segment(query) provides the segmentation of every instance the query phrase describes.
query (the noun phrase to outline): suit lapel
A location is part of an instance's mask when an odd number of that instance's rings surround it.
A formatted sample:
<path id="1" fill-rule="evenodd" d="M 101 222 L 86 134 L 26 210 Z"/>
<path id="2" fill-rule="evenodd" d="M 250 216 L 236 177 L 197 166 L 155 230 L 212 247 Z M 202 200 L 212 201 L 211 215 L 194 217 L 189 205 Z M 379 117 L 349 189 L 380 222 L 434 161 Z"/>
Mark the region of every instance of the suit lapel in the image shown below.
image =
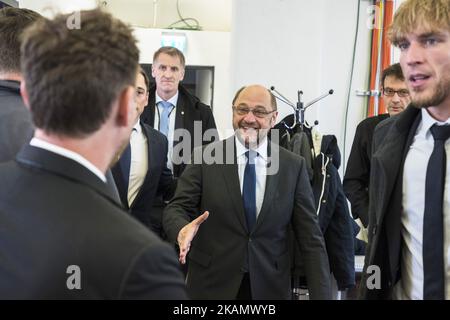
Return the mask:
<path id="1" fill-rule="evenodd" d="M 225 164 L 216 165 L 221 169 L 229 195 L 232 201 L 235 208 L 234 212 L 235 212 L 239 221 L 244 229 L 247 230 L 245 218 L 245 214 L 243 204 L 242 196 L 240 190 L 240 184 L 238 172 L 238 168 L 236 154 L 236 148 L 235 143 L 234 136 L 233 136 L 223 141 L 224 155 L 224 159 L 228 159 L 232 155 L 226 155 L 227 149 L 230 149 L 234 151 L 233 157 L 233 162 L 234 163 L 230 164 L 225 160 Z M 227 148 L 227 146 L 232 144 L 233 148 Z"/>
<path id="2" fill-rule="evenodd" d="M 391 214 L 386 215 L 384 223 L 386 230 L 386 235 L 387 243 L 389 243 L 389 258 L 391 277 L 395 283 L 399 268 L 399 262 L 401 251 L 401 219 L 402 209 L 403 187 L 403 176 L 405 160 L 415 135 L 417 128 L 421 121 L 421 113 L 419 112 L 409 127 L 409 132 L 406 127 L 403 131 L 407 132 L 405 143 L 401 155 L 396 159 L 401 159 L 399 171 L 394 186 L 389 207 Z M 386 212 L 389 209 L 385 208 Z"/>
<path id="3" fill-rule="evenodd" d="M 401 114 L 396 122 L 392 126 L 385 138 L 384 143 L 375 153 L 372 161 L 377 161 L 379 165 L 381 180 L 385 182 L 377 188 L 382 194 L 377 202 L 382 205 L 381 210 L 377 210 L 377 225 L 383 227 L 386 240 L 389 259 L 390 277 L 395 283 L 399 269 L 399 260 L 401 252 L 401 229 L 403 169 L 405 159 L 421 119 L 421 115 L 418 109 L 411 106 Z"/>
<path id="4" fill-rule="evenodd" d="M 379 187 L 381 192 L 380 201 L 383 205 L 382 209 L 378 211 L 379 215 L 377 218 L 378 226 L 381 223 L 389 203 L 394 187 L 403 167 L 404 155 L 405 157 L 409 147 L 407 144 L 408 136 L 412 139 L 420 121 L 417 122 L 417 116 L 418 110 L 411 106 L 399 116 L 398 120 L 394 123 L 384 139 L 384 144 L 377 150 L 373 156 L 373 160 L 379 163 L 382 176 L 385 180 L 384 185 Z M 412 127 L 414 123 L 415 128 Z M 402 159 L 403 161 L 398 161 Z"/>
<path id="5" fill-rule="evenodd" d="M 114 178 L 114 181 L 117 187 L 119 194 L 120 199 L 124 207 L 128 209 L 128 204 L 127 195 L 128 191 L 126 187 L 126 183 L 124 180 L 124 176 L 121 167 L 118 162 L 117 164 L 112 167 L 111 171 Z"/>
<path id="6" fill-rule="evenodd" d="M 157 87 L 153 86 L 149 89 L 149 95 L 148 104 L 145 108 L 140 118 L 142 122 L 146 123 L 147 124 L 151 127 L 153 128 L 154 126 L 155 115 L 156 101 L 156 91 L 155 93 L 156 88 Z M 160 128 L 156 128 L 157 131 Z"/>

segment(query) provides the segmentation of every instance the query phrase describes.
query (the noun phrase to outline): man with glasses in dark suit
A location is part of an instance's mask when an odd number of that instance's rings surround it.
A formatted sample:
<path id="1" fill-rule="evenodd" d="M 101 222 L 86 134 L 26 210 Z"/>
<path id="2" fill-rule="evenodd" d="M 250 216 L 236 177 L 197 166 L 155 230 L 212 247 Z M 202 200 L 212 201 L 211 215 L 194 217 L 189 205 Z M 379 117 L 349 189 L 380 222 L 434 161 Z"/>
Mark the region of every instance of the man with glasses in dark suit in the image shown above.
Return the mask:
<path id="1" fill-rule="evenodd" d="M 398 114 L 404 110 L 410 101 L 409 91 L 406 85 L 405 80 L 400 64 L 397 63 L 390 66 L 383 71 L 381 79 L 382 95 L 384 103 L 387 109 L 388 113 L 368 118 L 359 123 L 357 127 L 343 182 L 344 191 L 351 204 L 352 214 L 355 219 L 359 218 L 365 229 L 368 224 L 369 185 L 371 154 L 372 156 L 372 140 L 375 127 L 382 121 Z M 363 238 L 367 241 L 366 230 L 363 230 Z"/>
<path id="2" fill-rule="evenodd" d="M 268 131 L 274 126 L 278 112 L 275 98 L 267 88 L 259 85 L 250 85 L 239 90 L 233 100 L 233 127 L 236 133 L 229 138 L 194 150 L 193 161 L 179 178 L 176 193 L 164 212 L 163 225 L 170 241 L 178 243 L 180 250 L 179 260 L 184 264 L 188 258 L 187 288 L 189 296 L 194 299 L 291 299 L 291 283 L 288 235 L 288 229 L 291 224 L 298 241 L 304 264 L 311 299 L 331 299 L 329 264 L 324 241 L 315 211 L 314 200 L 304 159 L 280 147 L 267 138 Z M 191 216 L 197 217 L 191 222 Z"/>

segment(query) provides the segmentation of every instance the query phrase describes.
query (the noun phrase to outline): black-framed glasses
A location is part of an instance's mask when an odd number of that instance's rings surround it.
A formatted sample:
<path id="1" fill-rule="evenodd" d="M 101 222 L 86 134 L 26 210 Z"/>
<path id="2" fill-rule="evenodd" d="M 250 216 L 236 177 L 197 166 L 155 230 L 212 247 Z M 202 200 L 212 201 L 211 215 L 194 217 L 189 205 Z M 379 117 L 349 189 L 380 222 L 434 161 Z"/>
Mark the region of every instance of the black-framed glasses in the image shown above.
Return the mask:
<path id="1" fill-rule="evenodd" d="M 390 88 L 384 88 L 383 91 L 384 95 L 391 97 L 395 95 L 395 93 L 397 93 L 399 97 L 408 97 L 409 95 L 409 91 L 406 89 L 395 90 Z"/>
<path id="2" fill-rule="evenodd" d="M 267 111 L 266 109 L 262 108 L 258 108 L 251 109 L 247 107 L 237 106 L 233 106 L 233 111 L 237 114 L 241 116 L 244 116 L 252 112 L 253 115 L 258 118 L 264 118 L 268 116 L 270 114 L 276 111 L 277 110 Z"/>

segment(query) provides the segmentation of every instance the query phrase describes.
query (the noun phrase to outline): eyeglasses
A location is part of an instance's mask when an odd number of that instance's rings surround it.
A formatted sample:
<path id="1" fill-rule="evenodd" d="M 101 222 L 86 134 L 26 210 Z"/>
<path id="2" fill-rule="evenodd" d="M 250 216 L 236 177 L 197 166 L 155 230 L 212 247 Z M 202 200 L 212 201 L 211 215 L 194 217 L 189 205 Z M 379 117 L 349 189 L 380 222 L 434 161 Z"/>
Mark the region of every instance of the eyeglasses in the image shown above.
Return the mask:
<path id="1" fill-rule="evenodd" d="M 395 95 L 395 93 L 397 93 L 399 97 L 405 97 L 409 96 L 409 91 L 406 89 L 394 90 L 390 88 L 384 88 L 383 91 L 384 95 L 391 97 Z"/>
<path id="2" fill-rule="evenodd" d="M 268 116 L 270 114 L 276 111 L 276 110 L 271 111 L 267 111 L 263 108 L 258 108 L 252 109 L 245 107 L 237 106 L 233 106 L 233 111 L 237 114 L 241 116 L 244 116 L 250 113 L 251 112 L 255 117 L 260 118 L 264 118 Z"/>

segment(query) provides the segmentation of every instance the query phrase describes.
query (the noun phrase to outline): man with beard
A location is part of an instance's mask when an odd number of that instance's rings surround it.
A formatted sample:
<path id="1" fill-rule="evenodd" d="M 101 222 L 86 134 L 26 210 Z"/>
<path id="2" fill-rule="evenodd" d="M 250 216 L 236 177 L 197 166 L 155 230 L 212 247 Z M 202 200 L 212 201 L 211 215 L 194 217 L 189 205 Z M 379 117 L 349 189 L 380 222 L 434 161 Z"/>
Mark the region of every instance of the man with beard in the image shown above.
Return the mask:
<path id="1" fill-rule="evenodd" d="M 370 167 L 370 161 L 372 153 L 372 140 L 374 131 L 377 124 L 391 116 L 398 114 L 404 110 L 410 101 L 409 94 L 401 68 L 400 64 L 397 63 L 390 66 L 383 71 L 381 79 L 381 83 L 384 103 L 388 110 L 388 113 L 364 119 L 357 127 L 343 182 L 344 191 L 351 204 L 353 217 L 360 220 L 365 228 L 367 228 L 368 222 L 369 187 Z"/>
<path id="2" fill-rule="evenodd" d="M 361 289 L 362 297 L 368 299 L 450 299 L 450 269 L 449 265 L 450 231 L 450 173 L 447 154 L 449 149 L 450 123 L 450 0 L 410 0 L 403 3 L 396 13 L 389 35 L 391 42 L 401 50 L 400 61 L 410 93 L 412 104 L 401 114 L 380 123 L 374 134 L 370 189 L 369 218 L 369 240 Z"/>
<path id="3" fill-rule="evenodd" d="M 165 210 L 162 224 L 170 240 L 179 244 L 180 252 L 179 260 L 184 264 L 189 259 L 187 279 L 188 295 L 194 299 L 286 299 L 291 298 L 290 271 L 287 232 L 290 222 L 297 238 L 304 262 L 311 299 L 330 299 L 330 271 L 324 242 L 315 212 L 313 198 L 304 159 L 278 146 L 267 139 L 267 132 L 274 126 L 277 115 L 276 101 L 270 91 L 259 85 L 252 85 L 240 89 L 233 100 L 233 124 L 235 135 L 223 141 L 216 142 L 194 151 L 193 162 L 188 166 L 179 180 L 175 196 Z M 191 223 L 190 216 L 198 216 Z"/>

